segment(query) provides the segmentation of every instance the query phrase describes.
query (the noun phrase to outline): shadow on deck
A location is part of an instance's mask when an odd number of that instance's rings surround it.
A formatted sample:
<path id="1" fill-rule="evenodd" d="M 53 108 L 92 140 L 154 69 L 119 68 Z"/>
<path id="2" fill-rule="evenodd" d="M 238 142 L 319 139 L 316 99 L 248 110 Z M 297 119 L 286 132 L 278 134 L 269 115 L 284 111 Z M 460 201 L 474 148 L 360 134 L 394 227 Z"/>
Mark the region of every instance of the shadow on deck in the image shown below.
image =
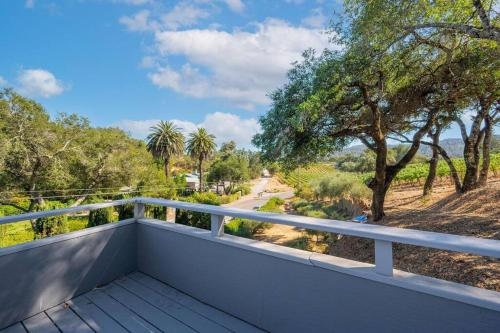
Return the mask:
<path id="1" fill-rule="evenodd" d="M 55 332 L 137 332 L 264 332 L 255 327 L 235 317 L 216 309 L 185 294 L 166 284 L 139 272 L 135 272 L 84 294 L 64 303 L 58 305 L 15 324 L 1 331 L 1 333 L 28 332 L 42 332 L 46 333 Z"/>

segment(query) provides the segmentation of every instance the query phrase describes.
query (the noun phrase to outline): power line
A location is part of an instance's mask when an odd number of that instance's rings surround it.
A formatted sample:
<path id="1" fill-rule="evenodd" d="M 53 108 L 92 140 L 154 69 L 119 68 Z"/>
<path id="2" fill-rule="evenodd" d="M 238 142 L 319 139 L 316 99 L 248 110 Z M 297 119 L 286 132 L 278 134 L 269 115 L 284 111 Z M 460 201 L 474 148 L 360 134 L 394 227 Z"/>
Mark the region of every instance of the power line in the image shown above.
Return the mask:
<path id="1" fill-rule="evenodd" d="M 128 186 L 122 186 L 118 187 L 101 187 L 89 188 L 57 189 L 35 190 L 27 190 L 5 191 L 0 191 L 0 195 L 3 194 L 9 194 L 30 193 L 39 193 L 62 192 L 69 192 L 84 191 L 107 190 L 111 190 L 115 189 L 119 191 L 121 189 Z M 166 188 L 166 185 L 158 184 L 154 184 L 150 185 L 138 186 L 134 188 L 137 189 L 147 188 L 153 186 Z M 204 185 L 220 185 L 220 182 L 205 182 Z M 226 180 L 233 183 L 233 185 L 239 185 L 243 182 L 234 182 L 230 180 Z"/>

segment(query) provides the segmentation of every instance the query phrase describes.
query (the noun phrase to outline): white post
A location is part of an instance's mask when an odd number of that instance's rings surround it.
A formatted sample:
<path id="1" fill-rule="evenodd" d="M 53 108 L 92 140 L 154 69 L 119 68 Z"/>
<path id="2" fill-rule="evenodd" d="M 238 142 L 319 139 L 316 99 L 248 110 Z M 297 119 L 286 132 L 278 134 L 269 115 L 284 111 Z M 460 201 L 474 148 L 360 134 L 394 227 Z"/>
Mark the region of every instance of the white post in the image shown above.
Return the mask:
<path id="1" fill-rule="evenodd" d="M 166 222 L 175 223 L 176 215 L 176 208 L 170 207 L 166 207 L 165 214 Z M 171 215 L 172 218 L 169 219 L 169 215 Z"/>
<path id="2" fill-rule="evenodd" d="M 224 235 L 224 216 L 219 215 L 211 214 L 211 233 L 212 237 L 220 237 Z"/>
<path id="3" fill-rule="evenodd" d="M 393 276 L 393 263 L 392 246 L 392 242 L 379 240 L 375 240 L 375 269 L 376 273 L 387 276 Z"/>
<path id="4" fill-rule="evenodd" d="M 145 214 L 145 208 L 144 204 L 140 203 L 136 203 L 134 206 L 134 217 L 136 220 L 144 218 Z"/>

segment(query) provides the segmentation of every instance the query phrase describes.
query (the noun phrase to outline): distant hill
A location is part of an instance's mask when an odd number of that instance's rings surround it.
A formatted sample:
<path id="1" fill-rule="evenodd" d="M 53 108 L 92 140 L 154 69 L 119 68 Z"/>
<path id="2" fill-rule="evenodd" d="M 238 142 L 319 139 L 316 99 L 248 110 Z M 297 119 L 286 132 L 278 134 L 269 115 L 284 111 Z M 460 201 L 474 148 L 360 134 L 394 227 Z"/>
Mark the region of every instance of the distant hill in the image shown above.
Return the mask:
<path id="1" fill-rule="evenodd" d="M 449 139 L 443 139 L 440 144 L 447 152 L 450 157 L 459 157 L 463 156 L 463 150 L 464 146 L 462 138 L 451 138 Z M 366 149 L 366 145 L 361 144 L 349 147 L 340 152 L 339 155 L 343 154 L 348 153 L 355 155 L 360 155 Z M 431 156 L 432 152 L 431 151 L 431 146 L 421 145 L 420 150 L 419 148 L 419 153 L 427 156 Z M 500 139 L 500 135 L 495 135 L 495 137 L 498 141 Z M 395 147 L 397 145 L 388 145 L 389 148 Z"/>

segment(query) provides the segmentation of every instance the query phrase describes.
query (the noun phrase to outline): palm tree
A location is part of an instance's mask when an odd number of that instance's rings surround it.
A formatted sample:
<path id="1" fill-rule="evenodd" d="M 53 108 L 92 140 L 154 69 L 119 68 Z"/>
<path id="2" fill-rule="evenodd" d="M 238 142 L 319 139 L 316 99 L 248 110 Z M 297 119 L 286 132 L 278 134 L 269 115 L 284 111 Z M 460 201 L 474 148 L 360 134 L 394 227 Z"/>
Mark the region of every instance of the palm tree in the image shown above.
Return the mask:
<path id="1" fill-rule="evenodd" d="M 172 157 L 182 154 L 184 150 L 184 137 L 179 128 L 174 125 L 173 122 L 167 121 L 160 121 L 159 124 L 150 128 L 151 132 L 147 138 L 147 150 L 156 158 L 163 161 L 165 175 L 168 181 L 170 175 L 170 162 Z"/>
<path id="2" fill-rule="evenodd" d="M 199 128 L 197 131 L 190 134 L 187 144 L 187 152 L 192 158 L 197 159 L 198 163 L 199 180 L 200 192 L 203 188 L 203 168 L 202 170 L 203 161 L 207 159 L 215 153 L 216 147 L 215 140 L 214 142 L 215 136 L 210 134 L 203 128 Z"/>

